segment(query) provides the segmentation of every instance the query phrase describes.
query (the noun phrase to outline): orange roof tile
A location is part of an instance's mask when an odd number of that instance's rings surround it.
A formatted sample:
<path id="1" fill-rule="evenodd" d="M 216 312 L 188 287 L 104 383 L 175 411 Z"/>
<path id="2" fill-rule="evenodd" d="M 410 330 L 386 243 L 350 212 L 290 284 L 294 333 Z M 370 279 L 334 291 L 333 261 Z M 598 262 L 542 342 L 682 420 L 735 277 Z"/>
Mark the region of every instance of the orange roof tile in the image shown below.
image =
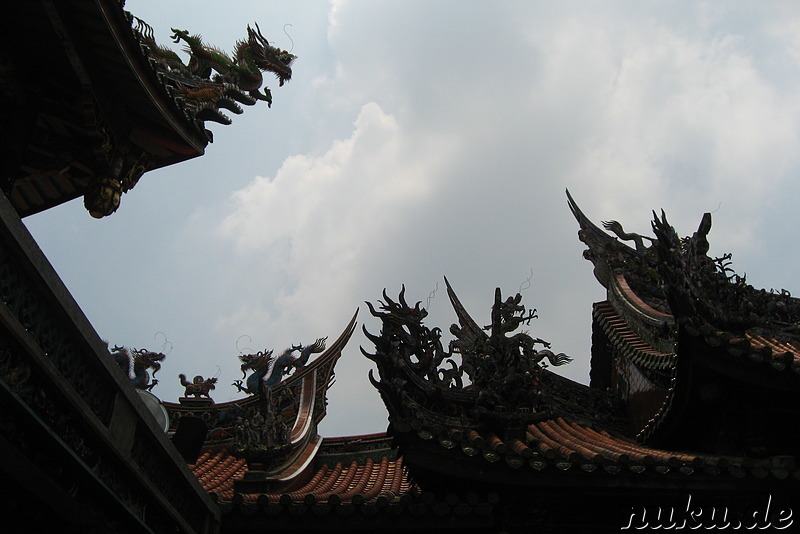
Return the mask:
<path id="1" fill-rule="evenodd" d="M 378 462 L 368 458 L 361 464 L 355 460 L 346 466 L 339 462 L 333 467 L 323 464 L 317 468 L 307 483 L 298 488 L 288 492 L 277 491 L 266 494 L 245 494 L 237 497 L 244 502 L 301 503 L 328 503 L 332 504 L 374 502 L 382 497 L 391 501 L 398 499 L 404 494 L 412 490 L 413 485 L 409 480 L 403 465 L 403 458 L 392 459 L 384 455 Z M 243 478 L 248 468 L 245 460 L 233 456 L 227 447 L 217 447 L 203 452 L 195 463 L 189 466 L 205 490 L 216 495 L 220 502 L 230 502 L 234 500 L 234 480 Z"/>
<path id="2" fill-rule="evenodd" d="M 233 485 L 234 479 L 243 477 L 247 470 L 246 460 L 232 456 L 227 448 L 218 448 L 218 449 L 204 451 L 193 465 L 188 466 L 205 490 L 210 493 L 217 493 L 220 500 L 230 500 L 234 494 Z"/>
<path id="3" fill-rule="evenodd" d="M 563 471 L 575 465 L 588 472 L 597 471 L 614 474 L 624 470 L 633 472 L 662 476 L 671 473 L 685 476 L 698 472 L 708 476 L 726 476 L 740 478 L 748 474 L 762 478 L 770 473 L 777 478 L 784 478 L 789 475 L 800 478 L 800 467 L 779 457 L 761 458 L 733 457 L 691 452 L 661 450 L 643 445 L 626 437 L 593 428 L 563 416 L 527 425 L 525 441 L 514 438 L 504 440 L 491 433 L 471 430 L 463 434 L 461 449 L 467 456 L 476 456 L 479 452 L 491 463 L 504 457 L 511 467 L 520 467 L 526 463 L 536 470 L 543 470 L 550 466 Z M 416 433 L 421 439 L 432 439 L 432 433 L 421 427 Z M 454 436 L 453 432 L 444 431 L 447 435 Z"/>
<path id="4" fill-rule="evenodd" d="M 632 330 L 631 326 L 621 317 L 610 302 L 604 301 L 594 304 L 593 309 L 593 315 L 610 341 L 629 359 L 636 364 L 655 369 L 669 369 L 675 366 L 676 356 L 675 352 L 666 352 L 658 350 Z"/>

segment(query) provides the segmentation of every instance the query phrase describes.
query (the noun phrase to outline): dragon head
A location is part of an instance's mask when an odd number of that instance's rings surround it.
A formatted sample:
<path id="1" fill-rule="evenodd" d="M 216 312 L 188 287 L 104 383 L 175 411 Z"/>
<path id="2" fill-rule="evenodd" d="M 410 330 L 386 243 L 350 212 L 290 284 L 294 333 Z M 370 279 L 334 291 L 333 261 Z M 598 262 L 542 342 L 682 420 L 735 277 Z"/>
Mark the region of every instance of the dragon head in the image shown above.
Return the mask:
<path id="1" fill-rule="evenodd" d="M 259 27 L 255 23 L 256 29 L 254 30 L 248 25 L 247 29 L 248 33 L 247 43 L 250 47 L 254 55 L 255 62 L 260 70 L 272 72 L 277 76 L 280 86 L 291 79 L 292 75 L 291 63 L 296 59 L 296 56 L 284 50 L 279 49 L 270 45 L 268 40 L 263 36 Z"/>
<path id="2" fill-rule="evenodd" d="M 256 370 L 266 367 L 271 359 L 273 351 L 269 350 L 270 351 L 260 351 L 254 354 L 250 354 L 240 355 L 239 357 L 242 362 L 241 368 L 244 377 L 247 370 Z"/>
<path id="3" fill-rule="evenodd" d="M 399 294 L 399 302 L 396 302 L 389 298 L 384 288 L 383 295 L 385 302 L 378 301 L 383 312 L 377 312 L 370 302 L 366 302 L 373 316 L 380 318 L 385 322 L 401 328 L 404 326 L 415 325 L 421 325 L 428 314 L 427 310 L 421 307 L 421 301 L 416 303 L 413 308 L 409 306 L 405 299 L 405 286 L 403 285 Z"/>
<path id="4" fill-rule="evenodd" d="M 160 369 L 161 365 L 160 364 L 166 357 L 166 355 L 162 353 L 158 353 L 142 349 L 137 350 L 133 350 L 135 364 L 138 364 L 146 368 L 152 368 L 156 370 Z"/>

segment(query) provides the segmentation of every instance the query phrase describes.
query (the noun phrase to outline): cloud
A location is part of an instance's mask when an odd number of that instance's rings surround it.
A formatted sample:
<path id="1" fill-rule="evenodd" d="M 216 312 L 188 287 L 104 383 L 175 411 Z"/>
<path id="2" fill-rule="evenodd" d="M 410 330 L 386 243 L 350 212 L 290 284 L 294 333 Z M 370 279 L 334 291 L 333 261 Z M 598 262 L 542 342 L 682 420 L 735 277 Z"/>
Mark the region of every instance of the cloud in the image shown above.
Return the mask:
<path id="1" fill-rule="evenodd" d="M 273 178 L 258 177 L 247 186 L 233 194 L 234 209 L 220 225 L 219 235 L 232 242 L 241 261 L 255 260 L 283 278 L 295 281 L 280 289 L 280 309 L 305 308 L 307 302 L 322 295 L 334 301 L 352 293 L 373 264 L 372 259 L 392 254 L 391 242 L 419 215 L 419 208 L 432 200 L 430 177 L 439 163 L 447 159 L 449 150 L 445 139 L 418 139 L 403 132 L 396 119 L 382 110 L 375 102 L 363 106 L 355 122 L 352 135 L 346 139 L 334 141 L 326 152 L 320 155 L 295 155 L 286 160 Z"/>
<path id="2" fill-rule="evenodd" d="M 737 216 L 716 238 L 726 234 L 725 244 L 741 249 L 746 247 L 761 213 L 752 207 L 763 203 L 790 175 L 789 169 L 797 167 L 798 159 L 791 147 L 798 144 L 796 99 L 785 99 L 755 68 L 752 57 L 743 54 L 737 38 L 729 36 L 708 41 L 690 40 L 664 28 L 658 34 L 631 50 L 620 51 L 620 64 L 601 119 L 585 153 L 578 160 L 573 176 L 593 176 L 596 192 L 608 199 L 606 210 L 622 212 L 627 204 L 646 202 L 655 207 L 666 204 L 676 217 L 691 218 L 698 210 L 711 211 L 720 206 Z M 614 195 L 603 194 L 603 188 L 614 189 Z M 682 199 L 675 204 L 668 199 Z"/>

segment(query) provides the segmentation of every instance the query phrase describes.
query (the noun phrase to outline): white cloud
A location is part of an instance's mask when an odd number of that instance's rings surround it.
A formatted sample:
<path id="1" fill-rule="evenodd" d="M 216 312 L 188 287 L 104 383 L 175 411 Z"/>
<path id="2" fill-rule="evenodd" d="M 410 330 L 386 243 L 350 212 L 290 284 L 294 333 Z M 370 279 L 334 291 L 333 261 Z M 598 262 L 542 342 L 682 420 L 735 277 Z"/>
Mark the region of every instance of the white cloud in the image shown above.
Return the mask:
<path id="1" fill-rule="evenodd" d="M 234 210 L 220 225 L 220 235 L 234 243 L 238 255 L 242 258 L 258 256 L 263 262 L 281 270 L 292 279 L 302 282 L 295 291 L 284 291 L 281 297 L 284 305 L 307 298 L 309 288 L 347 294 L 363 273 L 372 254 L 389 253 L 388 241 L 395 234 L 401 232 L 422 206 L 431 200 L 431 177 L 450 152 L 444 139 L 418 139 L 403 133 L 395 118 L 387 114 L 375 103 L 366 103 L 355 122 L 352 137 L 333 142 L 323 155 L 296 155 L 287 159 L 273 178 L 258 177 L 246 187 L 233 194 Z"/>
<path id="2" fill-rule="evenodd" d="M 605 199 L 604 206 L 608 213 L 625 212 L 625 205 L 644 204 L 656 208 L 664 205 L 678 218 L 699 218 L 699 211 L 713 210 L 720 205 L 738 215 L 735 226 L 715 231 L 716 238 L 727 234 L 727 244 L 738 248 L 747 246 L 750 231 L 761 214 L 752 208 L 764 202 L 788 177 L 787 172 L 799 163 L 793 148 L 798 142 L 796 100 L 783 98 L 760 73 L 736 36 L 686 38 L 673 29 L 658 28 L 647 38 L 616 51 L 619 63 L 614 83 L 586 151 L 577 161 L 573 177 L 592 177 L 594 192 Z"/>

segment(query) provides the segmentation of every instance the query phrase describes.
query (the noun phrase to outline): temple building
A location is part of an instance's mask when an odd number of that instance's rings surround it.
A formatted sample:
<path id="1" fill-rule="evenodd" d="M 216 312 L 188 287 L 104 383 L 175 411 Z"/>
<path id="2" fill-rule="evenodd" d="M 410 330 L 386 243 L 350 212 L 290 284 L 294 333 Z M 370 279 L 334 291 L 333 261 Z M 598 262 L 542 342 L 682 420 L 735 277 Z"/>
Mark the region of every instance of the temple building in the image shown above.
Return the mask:
<path id="1" fill-rule="evenodd" d="M 626 232 L 614 220 L 595 225 L 566 193 L 595 276 L 607 296 L 585 312 L 593 317 L 590 385 L 565 379 L 551 370 L 581 356 L 556 353 L 545 339 L 531 336 L 536 315 L 516 296 L 495 293 L 489 318 L 473 318 L 445 279 L 455 321 L 445 342 L 441 328 L 425 325 L 426 310 L 386 292 L 367 308 L 379 330 L 362 326 L 370 345 L 357 349 L 347 344 L 359 323 L 358 310 L 334 339 L 325 337 L 275 353 L 272 348 L 241 356 L 240 400 L 214 403 L 215 377 L 179 377 L 186 393 L 176 402 L 163 402 L 149 392 L 164 354 L 103 343 L 21 222 L 21 218 L 79 197 L 92 217 L 110 216 L 146 172 L 202 155 L 212 136 L 205 123 L 230 124 L 227 113 L 273 102 L 263 74 L 273 74 L 280 86 L 291 78 L 293 55 L 271 46 L 258 27 L 249 27 L 231 57 L 181 29 L 172 36 L 192 51 L 188 64 L 154 40 L 152 29 L 114 0 L 15 3 L 13 16 L 2 19 L 0 70 L 2 166 L 0 205 L 0 467 L 3 519 L 33 532 L 199 533 L 448 530 L 483 532 L 607 532 L 631 529 L 792 529 L 799 509 L 800 301 L 787 293 L 756 290 L 730 269 L 730 256 L 708 257 L 711 214 L 705 214 L 693 235 L 681 239 L 663 214 L 653 216 L 652 236 Z M 368 435 L 327 438 L 317 433 L 340 357 L 369 357 L 378 371 L 366 378 L 377 388 L 389 414 L 389 427 Z M 24 47 L 24 59 L 11 51 Z"/>
<path id="2" fill-rule="evenodd" d="M 681 240 L 663 214 L 653 220 L 653 237 L 625 233 L 616 221 L 603 222 L 606 231 L 593 224 L 566 193 L 597 280 L 606 288 L 607 298 L 586 311 L 593 316 L 591 385 L 578 384 L 549 370 L 572 359 L 550 350 L 548 342 L 517 330 L 536 319 L 516 295 L 505 299 L 497 289 L 489 325 L 482 328 L 463 306 L 447 278 L 444 282 L 458 322 L 449 327 L 454 339 L 445 345 L 440 329 L 424 326 L 425 309 L 407 304 L 403 289 L 395 300 L 384 292 L 378 306 L 368 303 L 370 313 L 382 322 L 379 334 L 365 333 L 374 346 L 360 350 L 377 365 L 378 376 L 369 376 L 386 404 L 390 422 L 387 433 L 322 440 L 312 459 L 300 453 L 294 463 L 283 460 L 288 441 L 269 444 L 263 439 L 242 444 L 243 408 L 259 406 L 248 428 L 261 427 L 289 386 L 296 392 L 283 411 L 297 428 L 304 401 L 300 381 L 312 367 L 329 365 L 330 351 L 288 379 L 238 402 L 198 408 L 167 405 L 174 420 L 206 409 L 204 418 L 214 422 L 191 470 L 219 504 L 224 531 L 257 531 L 266 527 L 315 533 L 332 528 L 420 530 L 453 529 L 481 532 L 558 532 L 568 529 L 603 532 L 651 528 L 790 528 L 800 495 L 797 426 L 790 424 L 800 408 L 800 346 L 796 331 L 800 302 L 787 294 L 756 291 L 730 270 L 730 256 L 708 258 L 710 215 L 704 215 L 696 233 Z M 274 450 L 280 460 L 265 465 L 265 450 Z M 250 369 L 250 356 L 244 356 L 242 370 Z"/>

